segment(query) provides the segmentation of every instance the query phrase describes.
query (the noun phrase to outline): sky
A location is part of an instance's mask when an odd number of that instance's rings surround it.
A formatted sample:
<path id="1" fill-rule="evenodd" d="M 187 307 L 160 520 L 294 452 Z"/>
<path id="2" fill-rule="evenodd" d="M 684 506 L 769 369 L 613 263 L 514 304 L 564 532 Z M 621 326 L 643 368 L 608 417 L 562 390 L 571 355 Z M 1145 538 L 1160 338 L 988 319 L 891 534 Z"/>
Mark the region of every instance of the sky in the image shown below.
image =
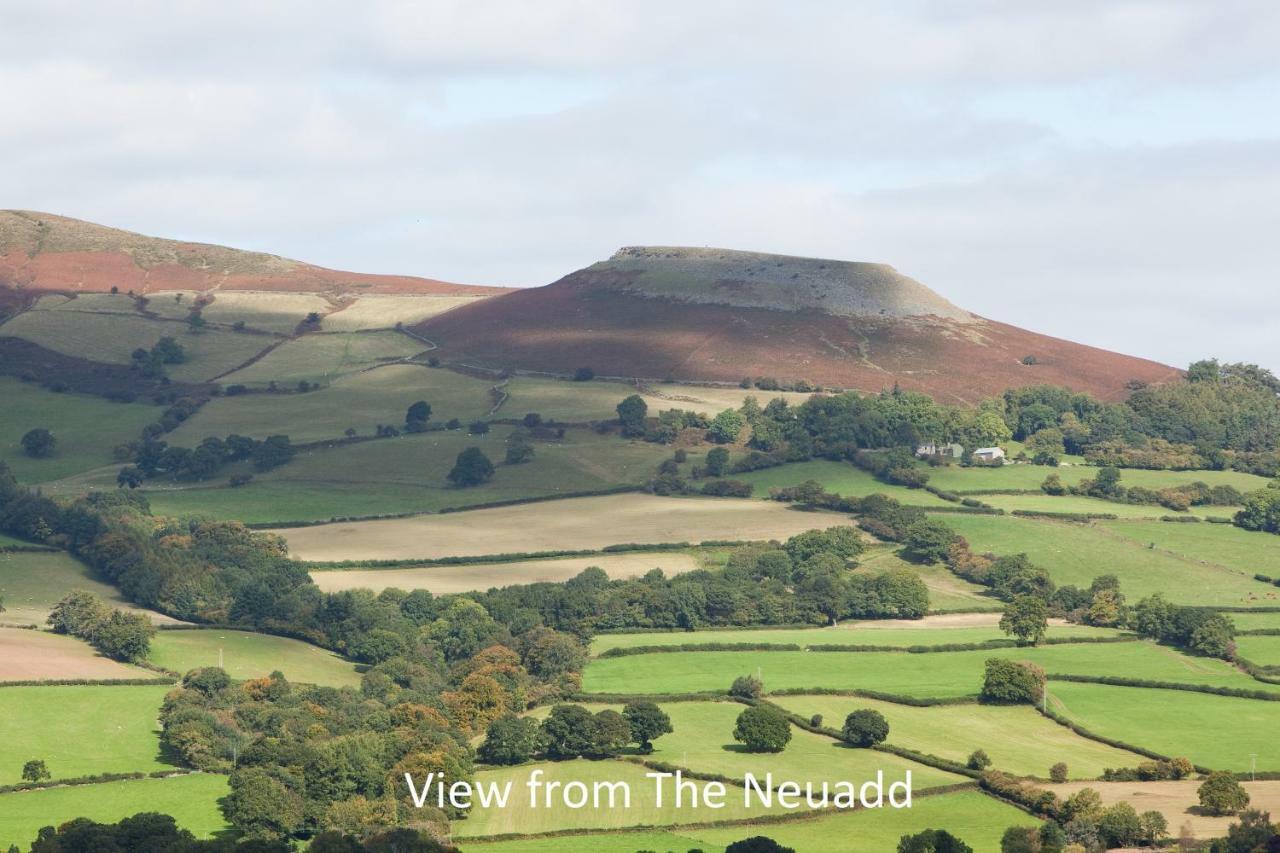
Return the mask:
<path id="1" fill-rule="evenodd" d="M 713 246 L 888 263 L 977 314 L 1074 340 L 1180 365 L 1208 355 L 1280 366 L 1280 4 L 1269 0 L 937 0 L 933 2 L 482 0 L 341 3 L 318 0 L 115 2 L 0 2 L 0 206 L 58 213 L 150 234 L 265 251 L 340 269 L 418 275 L 468 283 L 537 286 L 636 244 Z"/>

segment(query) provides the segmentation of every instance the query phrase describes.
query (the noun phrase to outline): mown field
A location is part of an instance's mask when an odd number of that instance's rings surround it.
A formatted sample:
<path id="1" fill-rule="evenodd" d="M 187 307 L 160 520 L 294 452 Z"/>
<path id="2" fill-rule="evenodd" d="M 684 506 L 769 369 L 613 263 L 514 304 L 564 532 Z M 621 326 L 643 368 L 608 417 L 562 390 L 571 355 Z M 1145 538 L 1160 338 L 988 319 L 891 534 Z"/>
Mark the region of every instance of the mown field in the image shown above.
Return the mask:
<path id="1" fill-rule="evenodd" d="M 1197 792 L 1201 782 L 1195 779 L 1155 782 L 1091 782 L 1086 785 L 1099 793 L 1105 807 L 1121 801 L 1129 802 L 1139 812 L 1154 810 L 1162 813 L 1175 833 L 1185 825 L 1190 825 L 1193 838 L 1206 839 L 1226 836 L 1231 824 L 1238 821 L 1237 816 L 1210 816 L 1200 806 Z M 1280 781 L 1245 781 L 1241 784 L 1250 796 L 1249 808 L 1280 815 Z M 1074 782 L 1065 784 L 1045 786 L 1064 799 L 1084 787 L 1086 783 Z"/>
<path id="2" fill-rule="evenodd" d="M 1050 707 L 1094 733 L 1169 755 L 1184 755 L 1196 763 L 1216 769 L 1249 771 L 1252 753 L 1257 756 L 1257 770 L 1280 771 L 1280 741 L 1274 736 L 1280 725 L 1280 703 L 1182 691 L 1129 688 L 1090 684 L 1056 682 L 1050 684 Z"/>
<path id="3" fill-rule="evenodd" d="M 154 673 L 115 661 L 99 654 L 88 643 L 72 637 L 40 631 L 14 628 L 0 628 L 0 682 L 78 679 L 129 679 L 154 677 Z"/>
<path id="4" fill-rule="evenodd" d="M 971 790 L 915 799 L 911 809 L 894 810 L 890 808 L 857 811 L 777 824 L 680 829 L 670 832 L 607 833 L 488 843 L 472 842 L 463 844 L 464 853 L 633 853 L 637 850 L 678 851 L 701 849 L 710 853 L 721 851 L 735 841 L 763 834 L 804 853 L 836 853 L 853 849 L 873 851 L 895 850 L 901 835 L 932 827 L 944 827 L 978 851 L 998 851 L 1002 833 L 1010 825 L 1034 826 L 1038 821 L 1016 808 Z"/>
<path id="5" fill-rule="evenodd" d="M 555 558 L 509 562 L 396 568 L 313 570 L 310 577 L 325 592 L 363 588 L 378 591 L 389 588 L 430 590 L 434 595 L 486 590 L 494 587 L 545 582 L 565 582 L 590 567 L 600 567 L 611 579 L 641 576 L 656 567 L 669 576 L 700 568 L 700 561 L 694 554 L 681 552 L 628 552 L 585 557 Z"/>
<path id="6" fill-rule="evenodd" d="M 146 403 L 116 403 L 88 395 L 51 392 L 33 383 L 23 383 L 11 377 L 0 377 L 0 400 L 4 410 L 0 422 L 0 458 L 20 481 L 30 483 L 47 482 L 110 464 L 113 460 L 112 450 L 117 445 L 138 439 L 144 426 L 158 418 L 163 409 Z M 35 427 L 49 429 L 57 441 L 53 454 L 44 458 L 31 458 L 24 453 L 20 443 L 22 436 Z"/>
<path id="7" fill-rule="evenodd" d="M 1060 761 L 1067 762 L 1071 778 L 1092 779 L 1101 775 L 1104 769 L 1134 766 L 1146 758 L 1074 734 L 1071 730 L 1051 721 L 1031 707 L 971 704 L 939 706 L 923 708 L 856 697 L 811 695 L 777 697 L 776 703 L 806 718 L 816 713 L 823 715 L 825 725 L 839 729 L 848 713 L 866 708 L 881 712 L 890 725 L 888 744 L 964 763 L 975 749 L 986 750 L 996 769 L 1022 776 L 1049 777 L 1049 767 Z"/>
<path id="8" fill-rule="evenodd" d="M 1034 662 L 1051 674 L 1141 678 L 1185 684 L 1264 690 L 1280 694 L 1280 685 L 1270 685 L 1254 680 L 1221 660 L 1190 657 L 1145 641 L 1098 644 L 1077 644 L 955 652 L 906 653 L 902 652 L 669 652 L 592 660 L 583 675 L 584 692 L 617 693 L 672 693 L 726 690 L 735 677 L 758 673 L 768 691 L 820 688 L 849 690 L 864 689 L 915 697 L 957 697 L 978 694 L 985 660 L 994 656 Z"/>
<path id="9" fill-rule="evenodd" d="M 215 629 L 160 631 L 152 641 L 150 662 L 181 674 L 197 668 L 221 665 L 234 680 L 263 677 L 276 670 L 282 671 L 288 680 L 338 687 L 360 685 L 360 676 L 354 664 L 331 652 L 298 640 L 249 632 Z"/>
<path id="10" fill-rule="evenodd" d="M 18 783 L 24 762 L 34 759 L 44 760 L 54 780 L 97 774 L 161 770 L 170 766 L 161 760 L 156 718 L 162 701 L 170 687 L 163 685 L 96 686 L 17 686 L 0 688 L 0 784 Z"/>
<path id="11" fill-rule="evenodd" d="M 937 646 L 955 643 L 970 643 L 1009 639 L 995 623 L 994 613 L 987 624 L 968 627 L 929 627 L 929 620 L 919 620 L 917 627 L 897 620 L 848 622 L 839 626 L 807 629 L 750 629 L 604 634 L 595 636 L 591 645 L 592 653 L 597 655 L 613 648 L 632 648 L 644 646 L 668 646 L 695 643 L 763 643 L 796 644 L 803 646 L 830 645 L 869 645 L 902 647 L 917 646 Z M 1050 626 L 1046 638 L 1115 636 L 1120 633 L 1114 630 L 1077 625 L 1061 624 Z"/>
<path id="12" fill-rule="evenodd" d="M 1175 603 L 1228 606 L 1266 605 L 1265 597 L 1280 590 L 1257 582 L 1250 573 L 1220 565 L 1209 564 L 1112 533 L 1113 527 L 1028 518 L 952 514 L 939 517 L 969 541 L 974 550 L 1002 554 L 1027 553 L 1033 561 L 1047 569 L 1056 583 L 1086 588 L 1100 574 L 1114 574 L 1120 579 L 1122 592 L 1132 601 L 1159 592 Z M 1158 523 L 1157 531 L 1202 525 Z M 1207 528 L 1225 528 L 1225 525 L 1203 525 Z"/>
<path id="13" fill-rule="evenodd" d="M 163 778 L 132 780 L 4 794 L 0 794 L 0 844 L 17 844 L 23 850 L 34 840 L 41 827 L 60 824 L 75 817 L 86 817 L 99 822 L 114 822 L 142 811 L 163 813 L 174 816 L 179 826 L 202 838 L 211 837 L 228 829 L 216 802 L 228 792 L 227 776 L 199 773 Z"/>
<path id="14" fill-rule="evenodd" d="M 800 512 L 776 503 L 746 499 L 666 498 L 640 494 L 622 494 L 399 519 L 328 524 L 278 530 L 288 541 L 292 553 L 302 560 L 410 559 L 566 550 L 597 550 L 614 544 L 688 542 L 733 539 L 783 539 L 808 529 L 823 528 L 849 523 L 846 515 Z"/>

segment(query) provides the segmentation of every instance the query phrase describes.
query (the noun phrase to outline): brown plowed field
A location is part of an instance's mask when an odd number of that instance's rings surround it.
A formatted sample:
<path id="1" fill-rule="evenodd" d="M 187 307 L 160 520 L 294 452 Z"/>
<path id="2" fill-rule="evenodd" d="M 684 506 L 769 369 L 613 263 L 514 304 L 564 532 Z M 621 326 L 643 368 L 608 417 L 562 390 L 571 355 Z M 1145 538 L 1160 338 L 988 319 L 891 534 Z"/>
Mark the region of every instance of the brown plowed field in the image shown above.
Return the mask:
<path id="1" fill-rule="evenodd" d="M 73 638 L 39 631 L 0 627 L 0 682 L 75 679 L 128 679 L 150 677 L 151 673 L 103 657 L 87 644 Z"/>

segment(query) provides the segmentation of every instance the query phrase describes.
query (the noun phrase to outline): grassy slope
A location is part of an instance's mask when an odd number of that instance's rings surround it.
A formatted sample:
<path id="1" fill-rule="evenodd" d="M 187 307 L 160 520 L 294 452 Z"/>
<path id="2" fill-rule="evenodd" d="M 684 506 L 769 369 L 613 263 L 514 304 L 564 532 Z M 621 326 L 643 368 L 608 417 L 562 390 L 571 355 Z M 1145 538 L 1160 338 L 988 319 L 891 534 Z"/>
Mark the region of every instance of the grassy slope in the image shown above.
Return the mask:
<path id="1" fill-rule="evenodd" d="M 564 441 L 538 443 L 533 461 L 513 466 L 502 465 L 509 428 L 496 428 L 486 435 L 473 436 L 461 431 L 443 431 L 303 452 L 295 460 L 237 489 L 210 485 L 187 488 L 148 488 L 153 507 L 158 514 L 202 513 L 249 522 L 309 520 L 403 512 L 426 512 L 445 508 L 609 488 L 625 484 L 639 484 L 649 477 L 669 451 L 654 445 L 598 436 L 586 430 L 573 431 Z M 445 479 L 459 452 L 472 446 L 481 448 L 497 465 L 493 479 L 482 486 L 462 489 L 452 487 Z"/>
<path id="2" fill-rule="evenodd" d="M 1176 691 L 1152 690 L 1059 682 L 1051 685 L 1050 706 L 1093 732 L 1169 755 L 1185 755 L 1194 762 L 1217 769 L 1250 770 L 1250 753 L 1257 754 L 1257 771 L 1280 771 L 1280 743 L 1274 735 L 1280 725 L 1280 703 Z"/>
<path id="3" fill-rule="evenodd" d="M 1255 663 L 1263 665 L 1280 665 L 1280 636 L 1246 636 L 1237 638 L 1237 647 L 1239 656 Z"/>
<path id="4" fill-rule="evenodd" d="M 1276 576 L 1280 575 L 1280 536 L 1247 531 L 1232 525 L 1218 524 L 1182 524 L 1155 522 L 1104 522 L 1103 527 L 1144 547 L 1154 544 L 1157 549 L 1171 551 L 1192 559 L 1231 568 L 1250 575 L 1261 573 Z M 1263 595 L 1267 588 L 1260 585 L 1255 590 Z M 1280 595 L 1280 589 L 1272 588 L 1273 594 Z"/>
<path id="5" fill-rule="evenodd" d="M 49 481 L 110 464 L 113 446 L 139 438 L 142 427 L 158 418 L 161 409 L 152 405 L 115 403 L 93 396 L 51 392 L 33 384 L 26 384 L 10 377 L 0 377 L 0 458 L 20 481 L 34 483 Z M 53 455 L 42 459 L 29 458 L 22 450 L 19 439 L 28 431 L 38 427 L 48 428 L 54 435 L 57 443 Z"/>
<path id="6" fill-rule="evenodd" d="M 161 760 L 155 720 L 168 686 L 51 686 L 7 687 L 0 690 L 0 784 L 18 783 L 23 762 L 32 759 L 44 759 L 54 779 L 113 772 L 152 771 L 168 767 Z"/>
<path id="7" fill-rule="evenodd" d="M 1090 497 L 1072 496 L 1053 496 L 1042 494 L 1026 495 L 981 495 L 981 501 L 1009 512 L 1019 510 L 1035 512 L 1094 514 L 1110 514 L 1121 518 L 1154 519 L 1175 513 L 1157 505 L 1127 504 L 1112 502 Z"/>
<path id="8" fill-rule="evenodd" d="M 857 623 L 851 622 L 839 627 L 803 629 L 719 630 L 687 632 L 668 632 L 605 634 L 596 636 L 591 644 L 592 653 L 597 655 L 611 648 L 631 648 L 639 646 L 674 645 L 689 643 L 794 643 L 806 646 L 826 644 L 861 644 L 904 647 L 908 646 L 979 642 L 1008 638 L 998 627 L 898 628 L 860 628 Z M 1106 636 L 1118 633 L 1112 630 L 1075 625 L 1051 626 L 1046 637 Z"/>
<path id="9" fill-rule="evenodd" d="M 959 578 L 941 564 L 924 565 L 903 560 L 897 554 L 897 546 L 886 546 L 868 549 L 859 559 L 860 570 L 864 572 L 881 572 L 893 569 L 910 571 L 920 577 L 929 590 L 929 608 L 936 611 L 957 610 L 1000 610 L 1003 604 L 988 594 L 986 588 Z"/>
<path id="10" fill-rule="evenodd" d="M 984 749 L 992 759 L 994 768 L 1011 773 L 1048 778 L 1050 767 L 1059 761 L 1067 761 L 1072 778 L 1096 778 L 1108 767 L 1134 766 L 1145 758 L 1083 738 L 1025 706 L 996 706 L 973 704 L 921 708 L 861 698 L 814 695 L 778 697 L 777 703 L 805 717 L 821 713 L 827 726 L 839 728 L 850 712 L 867 707 L 883 713 L 890 726 L 889 744 L 965 763 L 975 749 Z"/>
<path id="11" fill-rule="evenodd" d="M 863 496 L 875 493 L 886 494 L 905 504 L 925 506 L 951 506 L 947 502 L 924 490 L 906 488 L 883 483 L 873 477 L 868 473 L 848 463 L 823 460 L 815 460 L 756 471 L 733 476 L 738 479 L 753 483 L 759 496 L 766 497 L 770 488 L 792 486 L 810 480 L 815 480 L 822 484 L 827 491 L 846 496 Z"/>
<path id="12" fill-rule="evenodd" d="M 92 578 L 89 568 L 64 552 L 24 553 L 23 552 L 0 553 L 0 593 L 4 598 L 5 612 L 0 613 L 0 622 L 15 624 L 32 624 L 43 625 L 52 606 L 72 589 L 83 589 L 93 593 L 116 607 L 138 609 L 123 600 L 115 588 Z M 164 619 L 156 613 L 152 615 L 158 619 Z"/>
<path id="13" fill-rule="evenodd" d="M 16 844 L 23 848 L 34 840 L 40 827 L 59 824 L 76 817 L 86 817 L 101 822 L 113 822 L 140 812 L 159 812 L 175 816 L 178 825 L 199 837 L 209 837 L 228 829 L 216 801 L 227 793 L 226 776 L 207 774 L 192 774 L 160 779 L 132 780 L 0 795 L 0 845 Z"/>
<path id="14" fill-rule="evenodd" d="M 1094 577 L 1108 572 L 1120 578 L 1122 590 L 1131 602 L 1160 591 L 1174 603 L 1195 604 L 1247 605 L 1251 595 L 1263 594 L 1268 588 L 1252 579 L 1251 574 L 1203 564 L 1148 548 L 1136 541 L 1109 534 L 1111 526 L 1093 526 L 1015 517 L 949 515 L 942 519 L 968 540 L 975 550 L 1004 554 L 1027 553 L 1035 563 L 1044 566 L 1059 585 L 1071 584 L 1087 589 Z M 1179 528 L 1185 525 L 1165 524 L 1169 528 Z"/>
<path id="15" fill-rule="evenodd" d="M 927 469 L 930 474 L 929 484 L 949 491 L 1002 490 L 1009 489 L 1038 490 L 1048 473 L 1057 473 L 1064 484 L 1073 485 L 1096 476 L 1099 469 L 1092 466 L 1076 465 L 1054 468 L 1034 465 L 1016 464 L 996 468 L 951 466 Z M 1229 471 L 1167 471 L 1123 469 L 1121 481 L 1124 485 L 1156 489 L 1183 485 L 1199 481 L 1211 486 L 1232 485 L 1243 492 L 1265 487 L 1266 479 L 1251 474 Z"/>
<path id="16" fill-rule="evenodd" d="M 310 334 L 285 342 L 254 363 L 224 378 L 223 384 L 243 384 L 262 387 L 273 380 L 282 386 L 294 386 L 300 381 L 327 384 L 339 376 L 344 376 L 387 360 L 405 358 L 418 354 L 428 348 L 422 342 L 396 332 L 372 333 Z"/>
<path id="17" fill-rule="evenodd" d="M 516 377 L 506 386 L 511 398 L 503 405 L 502 414 L 507 417 L 517 417 L 534 410 L 544 417 L 573 422 L 616 418 L 616 406 L 622 399 L 638 392 L 632 385 L 618 382 L 595 381 L 584 383 L 529 377 Z M 663 383 L 641 392 L 650 416 L 667 409 L 692 410 L 712 416 L 727 408 L 738 409 L 746 396 L 754 396 L 762 407 L 775 397 L 783 397 L 794 403 L 803 402 L 810 395 L 717 387 L 706 387 Z"/>
<path id="18" fill-rule="evenodd" d="M 1280 612 L 1260 612 L 1256 613 L 1240 612 L 1234 612 L 1226 614 L 1233 622 L 1238 630 L 1267 629 L 1280 629 Z"/>
<path id="19" fill-rule="evenodd" d="M 894 652 L 854 653 L 800 652 L 685 652 L 652 654 L 592 661 L 584 674 L 583 687 L 586 692 L 656 693 L 725 690 L 735 677 L 760 670 L 767 690 L 815 688 L 864 689 L 921 697 L 946 697 L 975 695 L 980 688 L 985 660 L 993 656 L 1033 661 L 1053 674 L 1136 677 L 1189 684 L 1280 691 L 1280 686 L 1268 685 L 1248 677 L 1222 661 L 1185 656 L 1145 641 L 1110 644 L 1061 645 L 1044 647 L 913 654 Z"/>
<path id="20" fill-rule="evenodd" d="M 157 665 L 183 673 L 195 668 L 218 665 L 220 649 L 224 668 L 235 680 L 266 676 L 276 669 L 283 672 L 290 681 L 312 683 L 338 687 L 359 685 L 360 677 L 353 664 L 333 653 L 297 640 L 241 631 L 209 629 L 160 631 L 153 640 L 150 660 Z"/>

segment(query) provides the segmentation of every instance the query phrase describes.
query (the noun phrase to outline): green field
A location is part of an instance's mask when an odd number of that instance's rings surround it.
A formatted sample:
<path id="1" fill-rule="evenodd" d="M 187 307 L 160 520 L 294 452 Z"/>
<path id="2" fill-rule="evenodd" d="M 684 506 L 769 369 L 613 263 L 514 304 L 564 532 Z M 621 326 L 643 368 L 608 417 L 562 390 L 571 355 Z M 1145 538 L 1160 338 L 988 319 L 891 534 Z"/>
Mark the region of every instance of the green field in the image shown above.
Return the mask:
<path id="1" fill-rule="evenodd" d="M 903 647 L 914 646 L 931 646 L 1010 639 L 997 626 L 929 628 L 925 627 L 913 628 L 859 627 L 859 623 L 850 622 L 838 627 L 803 629 L 749 629 L 609 634 L 596 635 L 591 644 L 591 653 L 598 655 L 612 648 L 633 648 L 641 646 L 665 646 L 695 643 L 768 643 L 812 645 L 869 645 Z M 1051 638 L 1104 636 L 1117 635 L 1117 631 L 1078 625 L 1050 626 L 1046 636 Z"/>
<path id="2" fill-rule="evenodd" d="M 1050 766 L 1060 761 L 1067 761 L 1072 779 L 1098 778 L 1106 768 L 1133 766 L 1143 757 L 1084 738 L 1026 706 L 1000 706 L 973 704 L 939 706 L 923 708 L 854 697 L 814 695 L 777 697 L 776 703 L 806 718 L 816 713 L 824 715 L 824 725 L 838 729 L 849 712 L 867 707 L 881 712 L 890 724 L 889 744 L 963 763 L 976 748 L 987 751 L 995 769 L 1019 775 L 1048 778 Z"/>
<path id="3" fill-rule="evenodd" d="M 118 686 L 29 686 L 0 688 L 0 784 L 18 783 L 24 762 L 34 759 L 44 760 L 54 779 L 109 773 L 142 771 L 148 772 L 169 767 L 160 757 L 157 716 L 163 698 L 170 688 L 164 685 L 126 685 Z"/>
<path id="4" fill-rule="evenodd" d="M 1174 603 L 1231 606 L 1250 605 L 1256 597 L 1277 590 L 1253 580 L 1252 574 L 1163 552 L 1138 541 L 1114 535 L 1112 525 L 1091 525 L 1003 516 L 949 515 L 940 518 L 968 540 L 975 551 L 1003 554 L 1027 553 L 1033 561 L 1047 569 L 1057 584 L 1088 588 L 1095 576 L 1112 573 L 1120 579 L 1122 591 L 1131 602 L 1159 591 Z M 1164 524 L 1160 528 L 1207 527 L 1220 528 L 1224 525 Z"/>
<path id="5" fill-rule="evenodd" d="M 1095 478 L 1100 468 L 1087 465 L 1068 465 L 1055 468 L 1028 464 L 1009 464 L 998 468 L 949 466 L 925 469 L 930 473 L 929 485 L 959 493 L 992 490 L 1039 490 L 1042 483 L 1049 474 L 1056 473 L 1065 485 L 1076 485 L 1082 480 Z M 1231 471 L 1173 471 L 1134 469 L 1122 469 L 1120 482 L 1124 485 L 1155 489 L 1179 486 L 1201 481 L 1211 486 L 1231 485 L 1243 492 L 1265 487 L 1267 479 L 1255 475 Z"/>
<path id="6" fill-rule="evenodd" d="M 949 506 L 953 505 L 927 491 L 886 484 L 874 478 L 871 474 L 848 463 L 823 460 L 814 460 L 740 474 L 733 477 L 755 484 L 757 496 L 767 497 L 771 488 L 794 486 L 809 480 L 816 480 L 829 492 L 849 497 L 858 497 L 876 493 L 888 495 L 905 504 L 924 506 Z"/>
<path id="7" fill-rule="evenodd" d="M 1182 755 L 1199 764 L 1216 769 L 1249 771 L 1252 753 L 1257 755 L 1257 771 L 1280 771 L 1280 741 L 1275 734 L 1280 728 L 1280 702 L 1252 700 L 1181 691 L 1139 689 L 1090 684 L 1057 682 L 1050 684 L 1050 707 L 1097 734 L 1130 743 L 1171 756 Z"/>
<path id="8" fill-rule="evenodd" d="M 298 640 L 249 632 L 215 629 L 160 631 L 152 641 L 150 661 L 159 666 L 182 673 L 202 667 L 221 665 L 235 679 L 261 678 L 279 669 L 290 681 L 312 683 L 336 687 L 360 685 L 360 676 L 352 663 L 331 652 Z"/>
<path id="9" fill-rule="evenodd" d="M 427 345 L 406 335 L 394 332 L 309 334 L 283 343 L 255 362 L 223 378 L 223 385 L 242 384 L 261 387 L 273 381 L 282 386 L 295 386 L 300 381 L 328 384 L 335 379 L 387 361 L 411 357 L 428 349 Z"/>
<path id="10" fill-rule="evenodd" d="M 1008 512 L 1019 510 L 1031 512 L 1089 514 L 1097 515 L 1110 514 L 1120 518 L 1157 519 L 1162 516 L 1176 514 L 1158 505 L 1132 504 L 1112 502 L 1090 497 L 1074 496 L 1052 496 L 1044 494 L 1024 495 L 984 495 L 979 499 L 990 505 Z"/>
<path id="11" fill-rule="evenodd" d="M 903 779 L 907 771 L 911 771 L 913 788 L 918 790 L 964 782 L 966 778 L 876 750 L 850 748 L 830 738 L 792 727 L 792 739 L 781 753 L 755 754 L 746 751 L 731 737 L 735 722 L 746 706 L 735 702 L 670 702 L 660 705 L 672 720 L 673 732 L 654 741 L 655 752 L 648 758 L 690 770 L 741 779 L 749 772 L 762 779 L 771 771 L 776 780 L 815 781 L 866 780 L 882 769 L 888 781 Z M 621 711 L 621 706 L 589 705 L 593 712 L 609 706 Z M 548 709 L 539 709 L 533 716 L 543 717 Z"/>
<path id="12" fill-rule="evenodd" d="M 328 300 L 318 294 L 308 293 L 283 293 L 228 291 L 219 291 L 215 296 L 214 301 L 203 308 L 201 313 L 206 322 L 230 326 L 237 322 L 243 322 L 247 327 L 286 335 L 292 334 L 309 313 L 314 312 L 322 315 L 333 309 Z"/>
<path id="13" fill-rule="evenodd" d="M 1280 630 L 1280 612 L 1229 612 L 1225 614 L 1235 625 L 1238 630 L 1271 629 Z"/>
<path id="14" fill-rule="evenodd" d="M 977 609 L 995 611 L 1002 609 L 1002 603 L 990 595 L 987 588 L 967 581 L 952 573 L 943 564 L 921 564 L 907 561 L 898 556 L 898 546 L 883 545 L 869 548 L 858 559 L 860 573 L 881 572 L 892 570 L 905 570 L 917 575 L 928 588 L 930 611 L 966 610 L 971 611 Z"/>
<path id="15" fill-rule="evenodd" d="M 709 853 L 717 853 L 733 842 L 761 834 L 804 853 L 845 853 L 850 850 L 892 851 L 902 835 L 930 828 L 946 828 L 981 853 L 998 850 L 1001 836 L 1009 825 L 1035 825 L 1038 821 L 1018 809 L 972 790 L 947 794 L 914 799 L 911 809 L 896 810 L 889 808 L 856 811 L 778 824 L 679 829 L 674 831 L 596 834 L 487 843 L 464 843 L 463 853 L 634 853 L 638 850 L 685 851 L 698 848 Z"/>
<path id="16" fill-rule="evenodd" d="M 1106 644 L 1079 644 L 957 652 L 904 653 L 900 652 L 685 652 L 659 653 L 592 660 L 583 675 L 584 692 L 655 694 L 726 690 L 736 676 L 760 673 L 767 691 L 813 688 L 864 689 L 917 697 L 954 697 L 974 695 L 980 690 L 984 661 L 993 656 L 1033 661 L 1051 674 L 1134 677 L 1187 684 L 1266 690 L 1280 693 L 1280 685 L 1269 685 L 1251 678 L 1221 660 L 1185 656 L 1165 647 L 1137 641 Z"/>
<path id="17" fill-rule="evenodd" d="M 1237 654 L 1242 658 L 1264 666 L 1280 666 L 1280 636 L 1245 636 L 1236 638 L 1237 648 Z"/>
<path id="18" fill-rule="evenodd" d="M 205 839 L 228 829 L 216 801 L 227 793 L 227 776 L 197 773 L 183 776 L 123 781 L 13 793 L 0 795 L 0 845 L 16 844 L 23 850 L 34 840 L 40 828 L 60 824 L 76 817 L 86 817 L 99 822 L 114 822 L 141 812 L 159 812 L 173 816 L 179 826 Z"/>
<path id="19" fill-rule="evenodd" d="M 10 377 L 0 377 L 0 460 L 7 464 L 20 481 L 34 483 L 54 480 L 113 463 L 112 450 L 117 445 L 138 439 L 144 426 L 158 418 L 162 409 L 143 403 L 114 403 L 94 396 L 48 391 L 35 384 L 25 383 Z M 37 459 L 29 457 L 21 450 L 20 439 L 25 433 L 36 427 L 50 429 L 57 441 L 52 456 Z"/>
<path id="20" fill-rule="evenodd" d="M 1280 577 L 1280 537 L 1264 533 L 1247 531 L 1233 525 L 1200 523 L 1187 524 L 1156 522 L 1102 522 L 1102 527 L 1142 546 L 1154 545 L 1158 549 L 1173 552 L 1186 558 L 1212 565 L 1224 566 L 1252 576 L 1256 572 Z M 1258 585 L 1255 591 L 1259 596 L 1267 594 L 1267 586 Z M 1272 596 L 1280 596 L 1280 588 L 1271 587 Z"/>
<path id="21" fill-rule="evenodd" d="M 274 434 L 288 434 L 294 443 L 340 439 L 349 427 L 362 436 L 373 436 L 378 423 L 403 428 L 406 408 L 417 400 L 425 400 L 433 406 L 432 420 L 443 422 L 456 417 L 465 424 L 485 416 L 492 404 L 488 393 L 489 383 L 444 370 L 436 370 L 414 365 L 393 365 L 338 379 L 325 388 L 304 394 L 255 394 L 215 398 L 165 438 L 171 445 L 192 447 L 208 436 L 224 437 L 232 432 L 259 438 Z"/>
<path id="22" fill-rule="evenodd" d="M 202 514 L 254 523 L 338 518 L 404 512 L 428 512 L 446 508 L 606 489 L 622 485 L 637 485 L 647 480 L 670 450 L 643 442 L 624 442 L 583 429 L 572 431 L 562 441 L 536 442 L 536 457 L 528 463 L 511 466 L 503 464 L 509 427 L 498 427 L 485 435 L 473 436 L 461 431 L 441 431 L 301 452 L 291 463 L 256 477 L 249 485 L 232 489 L 223 484 L 181 487 L 165 484 L 145 489 L 157 514 Z M 455 488 L 445 478 L 463 448 L 480 447 L 495 463 L 497 471 L 491 481 L 480 487 Z M 691 454 L 689 465 L 699 457 Z"/>
<path id="23" fill-rule="evenodd" d="M 91 592 L 118 608 L 141 610 L 122 599 L 117 588 L 92 578 L 88 567 L 64 552 L 0 552 L 0 593 L 4 598 L 5 611 L 0 614 L 0 622 L 12 624 L 32 624 L 43 626 L 52 606 L 74 588 Z M 172 621 L 158 614 L 152 614 L 157 621 Z"/>

